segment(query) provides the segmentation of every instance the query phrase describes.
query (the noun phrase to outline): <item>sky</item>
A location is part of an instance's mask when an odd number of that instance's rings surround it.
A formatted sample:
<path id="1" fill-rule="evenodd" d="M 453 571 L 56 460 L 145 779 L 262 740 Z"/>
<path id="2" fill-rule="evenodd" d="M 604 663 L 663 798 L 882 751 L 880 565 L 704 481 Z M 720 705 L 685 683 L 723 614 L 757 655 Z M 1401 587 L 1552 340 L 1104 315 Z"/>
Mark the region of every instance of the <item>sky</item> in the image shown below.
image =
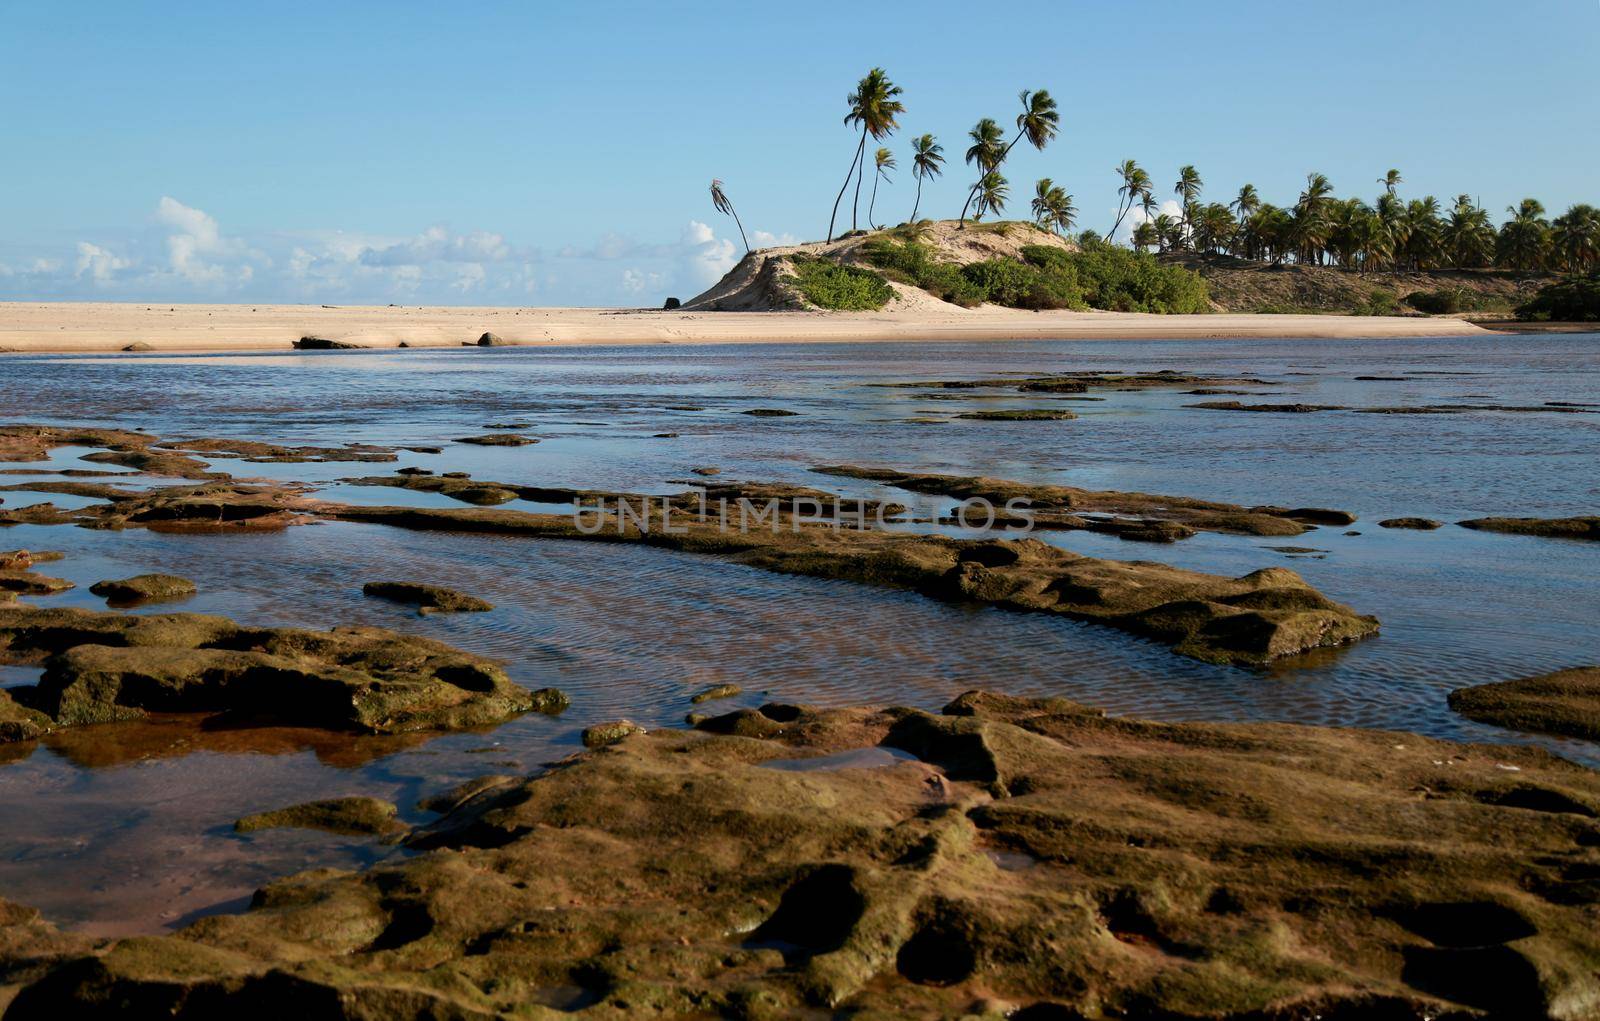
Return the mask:
<path id="1" fill-rule="evenodd" d="M 972 175 L 959 159 L 980 116 L 1012 125 L 1020 89 L 1049 89 L 1062 113 L 1061 135 L 1041 153 L 1019 146 L 1005 168 L 1014 195 L 1007 215 L 1025 216 L 1034 180 L 1048 175 L 1074 195 L 1081 229 L 1112 226 L 1119 161 L 1137 158 L 1167 196 L 1183 163 L 1200 169 L 1207 199 L 1227 201 L 1248 181 L 1270 202 L 1293 202 L 1309 170 L 1327 173 L 1339 193 L 1373 197 L 1385 169 L 1400 168 L 1403 196 L 1471 194 L 1494 213 L 1529 195 L 1557 213 L 1576 201 L 1600 203 L 1600 2 L 1593 0 L 1158 2 L 830 3 L 497 2 L 269 3 L 0 0 L 0 300 L 643 306 L 699 292 L 744 252 L 734 221 L 711 208 L 708 181 L 722 178 L 753 245 L 821 238 L 855 143 L 843 120 L 846 94 L 870 67 L 882 66 L 905 91 L 901 131 L 887 141 L 902 166 L 878 192 L 878 222 L 906 220 L 913 200 L 909 138 L 930 131 L 945 145 L 949 172 L 924 186 L 921 216 L 955 217 Z"/>

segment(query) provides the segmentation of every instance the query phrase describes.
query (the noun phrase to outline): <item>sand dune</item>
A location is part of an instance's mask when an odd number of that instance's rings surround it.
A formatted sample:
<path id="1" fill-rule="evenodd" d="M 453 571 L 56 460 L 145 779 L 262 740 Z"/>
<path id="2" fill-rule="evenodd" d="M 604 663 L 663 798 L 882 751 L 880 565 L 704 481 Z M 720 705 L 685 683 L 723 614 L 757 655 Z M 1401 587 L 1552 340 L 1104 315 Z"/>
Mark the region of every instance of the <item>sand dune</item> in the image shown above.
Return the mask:
<path id="1" fill-rule="evenodd" d="M 1316 338 L 1375 338 L 1487 335 L 1479 326 L 1453 319 L 1229 314 L 1168 316 L 1109 312 L 1029 312 L 989 307 L 974 309 L 914 307 L 876 313 L 671 311 L 586 308 L 330 307 L 287 305 L 156 305 L 100 303 L 0 303 L 0 349 L 16 352 L 112 352 L 136 343 L 157 351 L 240 351 L 286 349 L 304 335 L 368 347 L 458 347 L 489 331 L 510 342 L 531 345 L 1080 339 Z"/>

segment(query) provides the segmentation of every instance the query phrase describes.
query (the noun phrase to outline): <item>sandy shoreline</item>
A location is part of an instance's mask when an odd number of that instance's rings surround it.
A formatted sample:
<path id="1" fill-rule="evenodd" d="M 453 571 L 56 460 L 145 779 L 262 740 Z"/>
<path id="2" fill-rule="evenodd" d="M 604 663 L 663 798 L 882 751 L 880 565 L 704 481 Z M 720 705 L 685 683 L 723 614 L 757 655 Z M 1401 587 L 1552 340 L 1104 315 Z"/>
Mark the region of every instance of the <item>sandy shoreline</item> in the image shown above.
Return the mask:
<path id="1" fill-rule="evenodd" d="M 239 351 L 287 349 L 303 335 L 369 347 L 457 347 L 491 331 L 506 341 L 533 346 L 689 343 L 1036 340 L 1053 339 L 1393 338 L 1488 335 L 1488 331 L 1461 320 L 1388 317 L 1218 314 L 1165 316 L 1102 312 L 1026 312 L 985 307 L 977 310 L 862 313 L 776 312 L 706 312 L 581 308 L 510 308 L 263 305 L 157 305 L 110 303 L 0 303 L 0 350 L 15 352 L 114 352 L 136 343 L 157 351 Z"/>

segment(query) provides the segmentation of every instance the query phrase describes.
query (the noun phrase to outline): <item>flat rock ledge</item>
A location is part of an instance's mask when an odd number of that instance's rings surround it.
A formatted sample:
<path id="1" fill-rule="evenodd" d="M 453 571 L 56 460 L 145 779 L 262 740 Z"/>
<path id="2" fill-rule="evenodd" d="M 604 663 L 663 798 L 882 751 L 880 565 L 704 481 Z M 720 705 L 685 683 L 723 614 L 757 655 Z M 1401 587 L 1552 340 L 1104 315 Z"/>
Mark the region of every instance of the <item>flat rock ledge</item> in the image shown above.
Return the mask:
<path id="1" fill-rule="evenodd" d="M 341 627 L 326 631 L 242 626 L 222 617 L 196 614 L 141 615 L 0 605 L 0 661 L 44 665 L 39 684 L 9 688 L 0 699 L 0 739 L 22 740 L 51 728 L 139 719 L 151 712 L 230 713 L 241 719 L 370 733 L 469 728 L 491 725 L 535 708 L 565 707 L 565 696 L 553 691 L 531 692 L 511 682 L 497 664 L 440 642 L 373 627 Z"/>
<path id="2" fill-rule="evenodd" d="M 1568 518 L 1490 517 L 1459 521 L 1460 526 L 1475 530 L 1512 534 L 1584 540 L 1600 540 L 1600 516 L 1581 516 Z"/>
<path id="3" fill-rule="evenodd" d="M 234 823 L 234 832 L 247 835 L 262 830 L 286 828 L 306 828 L 343 835 L 383 835 L 406 829 L 397 819 L 397 807 L 393 803 L 370 797 L 353 796 L 311 802 L 245 816 Z"/>
<path id="4" fill-rule="evenodd" d="M 1510 729 L 1600 741 L 1600 665 L 1562 670 L 1542 675 L 1457 689 L 1449 694 L 1449 703 L 1452 709 L 1473 720 Z"/>
<path id="5" fill-rule="evenodd" d="M 363 593 L 369 596 L 417 606 L 420 614 L 447 612 L 486 612 L 494 609 L 494 605 L 482 599 L 444 587 L 412 582 L 381 581 L 366 583 L 363 587 Z"/>
<path id="6" fill-rule="evenodd" d="M 103 580 L 90 586 L 90 592 L 106 599 L 109 603 L 126 605 L 181 599 L 193 595 L 198 591 L 195 583 L 189 579 L 175 575 L 155 573 L 135 576 L 127 579 Z"/>
<path id="7" fill-rule="evenodd" d="M 314 870 L 267 885 L 244 915 L 206 917 L 174 935 L 94 943 L 52 930 L 13 904 L 0 917 L 0 979 L 17 989 L 7 1018 L 150 1017 L 496 1018 L 548 1016 L 551 1001 L 580 1019 L 858 1017 L 1299 1019 L 1592 1017 L 1599 994 L 1600 775 L 1533 748 L 1458 745 L 1407 734 L 1283 725 L 1164 724 L 1104 716 L 1079 704 L 966 693 L 937 715 L 910 709 L 817 709 L 779 704 L 708 719 L 699 731 L 661 730 L 579 754 L 535 778 L 490 777 L 431 802 L 447 814 L 405 839 L 415 854 L 356 873 Z"/>

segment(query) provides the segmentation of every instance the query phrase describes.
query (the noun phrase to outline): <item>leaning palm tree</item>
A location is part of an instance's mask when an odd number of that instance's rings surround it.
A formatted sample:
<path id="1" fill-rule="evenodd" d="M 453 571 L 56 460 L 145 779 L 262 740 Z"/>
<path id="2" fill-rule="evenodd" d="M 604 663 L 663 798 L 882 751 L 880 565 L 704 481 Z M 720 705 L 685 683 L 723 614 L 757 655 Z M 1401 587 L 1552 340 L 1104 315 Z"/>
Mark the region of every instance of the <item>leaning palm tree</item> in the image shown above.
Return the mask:
<path id="1" fill-rule="evenodd" d="M 1235 213 L 1240 224 L 1244 224 L 1261 205 L 1260 197 L 1254 185 L 1247 183 L 1241 187 L 1235 200 L 1229 206 Z"/>
<path id="2" fill-rule="evenodd" d="M 1194 165 L 1186 165 L 1181 168 L 1174 189 L 1182 208 L 1182 224 L 1186 233 L 1192 231 L 1194 223 L 1192 208 L 1201 191 L 1203 183 Z"/>
<path id="3" fill-rule="evenodd" d="M 1076 221 L 1077 209 L 1073 201 L 1073 196 L 1067 193 L 1059 185 L 1052 188 L 1048 198 L 1048 214 L 1051 227 L 1064 236 L 1072 229 Z"/>
<path id="4" fill-rule="evenodd" d="M 710 192 L 714 207 L 719 212 L 733 217 L 739 230 L 748 254 L 751 250 L 739 219 L 731 202 L 726 195 L 723 189 L 723 182 L 719 179 L 713 179 L 710 186 Z"/>
<path id="5" fill-rule="evenodd" d="M 875 177 L 869 207 L 868 223 L 876 229 L 882 228 L 873 224 L 876 192 L 880 180 L 887 181 L 892 180 L 889 176 L 888 171 L 896 168 L 897 164 L 889 148 L 880 147 L 876 151 L 874 159 L 875 165 Z"/>
<path id="6" fill-rule="evenodd" d="M 1039 179 L 1036 183 L 1035 195 L 1030 204 L 1030 209 L 1035 222 L 1042 226 L 1046 224 L 1050 208 L 1050 197 L 1052 189 L 1057 188 L 1049 177 Z"/>
<path id="7" fill-rule="evenodd" d="M 1024 110 L 1016 119 L 1017 134 L 998 154 L 989 170 L 997 170 L 1017 144 L 1025 138 L 1039 151 L 1058 134 L 1060 118 L 1056 103 L 1046 90 L 1024 90 L 1018 95 Z M 978 195 L 979 185 L 975 184 L 963 208 L 961 219 L 965 220 L 967 209 Z"/>
<path id="8" fill-rule="evenodd" d="M 1005 178 L 992 169 L 982 177 L 978 183 L 978 196 L 974 214 L 974 222 L 980 221 L 985 212 L 992 211 L 997 214 L 1003 211 L 1005 203 L 1009 196 L 1009 185 Z"/>
<path id="9" fill-rule="evenodd" d="M 932 134 L 925 134 L 913 140 L 913 174 L 917 182 L 916 197 L 909 223 L 917 223 L 917 212 L 920 206 L 920 195 L 924 179 L 928 177 L 938 177 L 942 172 L 944 161 L 942 146 L 938 144 Z"/>
<path id="10" fill-rule="evenodd" d="M 881 141 L 898 127 L 897 117 L 905 111 L 904 105 L 895 98 L 904 91 L 891 82 L 882 68 L 874 68 L 858 82 L 856 90 L 847 97 L 849 112 L 844 119 L 846 126 L 861 126 L 861 136 L 850 167 L 834 205 L 826 239 L 832 240 L 838 207 L 844 193 L 849 187 L 852 176 L 856 179 L 856 203 L 852 211 L 852 230 L 856 222 L 855 210 L 858 206 L 861 172 L 867 136 Z"/>
<path id="11" fill-rule="evenodd" d="M 1104 237 L 1108 241 L 1114 236 L 1123 219 L 1135 204 L 1142 198 L 1149 196 L 1152 190 L 1149 176 L 1133 159 L 1127 159 L 1114 170 L 1121 176 L 1123 183 L 1118 189 L 1119 201 L 1117 216 L 1112 228 Z"/>
<path id="12" fill-rule="evenodd" d="M 1133 247 L 1140 252 L 1146 252 L 1149 248 L 1160 245 L 1160 233 L 1152 221 L 1147 220 L 1138 224 L 1134 229 L 1131 240 Z"/>
<path id="13" fill-rule="evenodd" d="M 1385 187 L 1386 193 L 1390 196 L 1395 195 L 1397 185 L 1404 183 L 1399 169 L 1389 169 L 1386 173 L 1384 177 L 1379 179 L 1377 183 L 1381 184 Z"/>
<path id="14" fill-rule="evenodd" d="M 965 163 L 976 165 L 979 177 L 970 190 L 967 202 L 963 207 L 961 221 L 965 221 L 967 210 L 980 191 L 984 178 L 997 169 L 1003 157 L 1003 131 L 992 118 L 982 118 L 968 134 L 973 143 L 967 150 L 964 156 Z"/>

